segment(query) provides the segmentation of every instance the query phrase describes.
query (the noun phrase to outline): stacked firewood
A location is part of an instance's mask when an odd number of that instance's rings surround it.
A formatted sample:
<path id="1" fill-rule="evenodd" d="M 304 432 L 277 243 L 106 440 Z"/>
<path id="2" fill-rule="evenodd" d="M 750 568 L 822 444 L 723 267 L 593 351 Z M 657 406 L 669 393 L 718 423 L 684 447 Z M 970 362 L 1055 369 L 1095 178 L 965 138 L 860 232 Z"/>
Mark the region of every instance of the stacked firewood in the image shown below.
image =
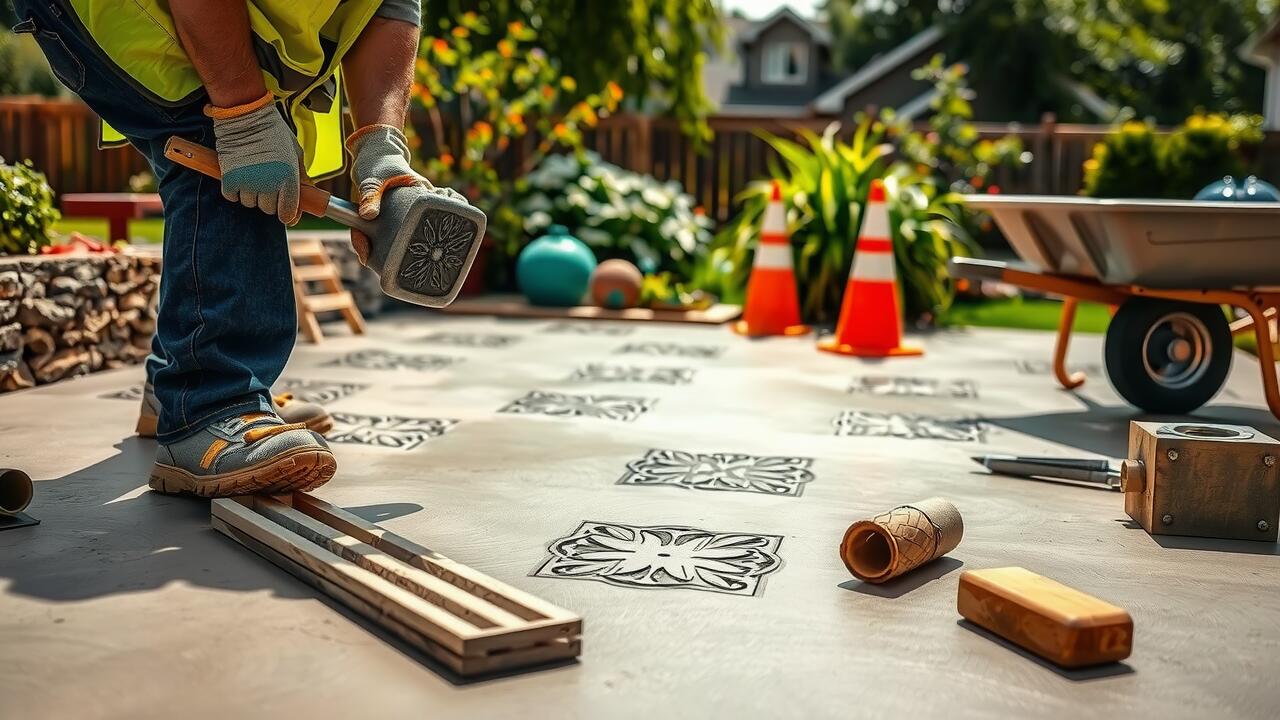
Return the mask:
<path id="1" fill-rule="evenodd" d="M 155 257 L 125 253 L 0 259 L 0 391 L 9 391 L 142 361 L 148 355 L 155 326 L 154 300 L 159 280 L 160 261 Z"/>

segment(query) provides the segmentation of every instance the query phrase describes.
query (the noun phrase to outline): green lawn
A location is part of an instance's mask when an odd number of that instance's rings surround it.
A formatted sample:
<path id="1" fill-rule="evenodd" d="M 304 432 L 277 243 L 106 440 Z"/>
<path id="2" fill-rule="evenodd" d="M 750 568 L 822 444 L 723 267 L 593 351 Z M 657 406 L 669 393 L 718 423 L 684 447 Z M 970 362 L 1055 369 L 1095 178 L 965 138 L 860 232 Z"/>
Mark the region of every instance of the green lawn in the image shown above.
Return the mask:
<path id="1" fill-rule="evenodd" d="M 1062 308 L 1060 301 L 1017 297 L 1009 299 L 957 301 L 940 320 L 940 325 L 956 327 L 964 326 L 995 327 L 1017 329 L 1057 330 Z M 1110 319 L 1110 312 L 1106 305 L 1083 302 L 1078 304 L 1074 325 L 1075 332 L 1100 334 L 1105 332 Z"/>
<path id="2" fill-rule="evenodd" d="M 64 218 L 55 224 L 55 230 L 65 237 L 74 231 L 99 239 L 104 238 L 107 232 L 107 223 L 106 219 L 78 218 Z M 157 243 L 162 241 L 164 224 L 163 219 L 158 217 L 134 220 L 129 223 L 129 233 L 132 239 L 140 242 Z M 308 230 L 327 229 L 341 229 L 340 225 L 328 219 L 304 216 L 295 228 Z"/>
<path id="3" fill-rule="evenodd" d="M 970 300 L 958 301 L 940 320 L 939 325 L 946 327 L 961 327 L 965 326 L 1005 328 L 1012 329 L 1056 330 L 1061 312 L 1061 303 L 1056 300 L 1019 298 L 992 300 Z M 1083 302 L 1078 304 L 1074 327 L 1076 333 L 1105 333 L 1110 318 L 1110 311 L 1106 305 Z M 1245 334 L 1234 339 L 1236 346 L 1252 354 L 1257 355 L 1257 346 L 1253 334 Z"/>

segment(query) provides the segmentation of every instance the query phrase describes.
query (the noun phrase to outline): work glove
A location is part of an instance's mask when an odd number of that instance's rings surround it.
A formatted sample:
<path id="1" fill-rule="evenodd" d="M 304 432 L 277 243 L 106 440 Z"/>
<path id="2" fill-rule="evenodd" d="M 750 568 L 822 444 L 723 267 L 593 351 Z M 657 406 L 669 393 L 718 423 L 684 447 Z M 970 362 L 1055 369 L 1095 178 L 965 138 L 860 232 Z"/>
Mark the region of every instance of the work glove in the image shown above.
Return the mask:
<path id="1" fill-rule="evenodd" d="M 213 121 L 217 152 L 222 175 L 222 194 L 227 200 L 277 216 L 286 225 L 295 225 L 301 216 L 300 194 L 303 154 L 293 133 L 276 107 L 271 92 L 254 102 L 230 108 L 223 108 L 207 105 L 204 111 Z"/>
<path id="2" fill-rule="evenodd" d="M 437 188 L 411 168 L 407 138 L 399 128 L 389 125 L 376 124 L 363 127 L 352 134 L 346 141 L 346 147 L 353 157 L 351 176 L 358 192 L 358 215 L 365 220 L 375 220 L 380 212 L 383 195 L 394 188 L 420 185 L 434 192 L 465 202 L 466 197 L 449 187 Z M 352 229 L 352 245 L 361 263 L 366 264 L 369 250 L 368 239 L 362 232 Z"/>

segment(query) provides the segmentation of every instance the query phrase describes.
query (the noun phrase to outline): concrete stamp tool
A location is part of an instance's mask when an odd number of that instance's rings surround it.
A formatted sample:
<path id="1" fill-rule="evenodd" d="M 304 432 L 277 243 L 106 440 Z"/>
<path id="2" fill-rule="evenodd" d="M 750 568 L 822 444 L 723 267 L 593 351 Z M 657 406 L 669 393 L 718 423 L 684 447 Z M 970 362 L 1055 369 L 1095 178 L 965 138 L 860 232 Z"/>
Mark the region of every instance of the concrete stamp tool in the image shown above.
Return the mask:
<path id="1" fill-rule="evenodd" d="M 0 530 L 36 525 L 40 522 L 24 512 L 33 498 L 34 490 L 32 481 L 26 473 L 16 469 L 0 468 Z"/>
<path id="2" fill-rule="evenodd" d="M 392 297 L 427 307 L 445 307 L 455 299 L 474 261 L 485 232 L 487 219 L 483 212 L 464 202 L 420 186 L 402 187 L 391 190 L 384 197 L 379 218 L 371 221 L 360 218 L 355 205 L 315 186 L 304 183 L 301 188 L 301 210 L 316 216 L 326 217 L 364 233 L 369 239 L 370 247 L 367 265 L 379 275 L 383 292 Z M 166 144 L 165 156 L 174 162 L 216 178 L 221 177 L 216 154 L 209 148 L 172 136 Z"/>

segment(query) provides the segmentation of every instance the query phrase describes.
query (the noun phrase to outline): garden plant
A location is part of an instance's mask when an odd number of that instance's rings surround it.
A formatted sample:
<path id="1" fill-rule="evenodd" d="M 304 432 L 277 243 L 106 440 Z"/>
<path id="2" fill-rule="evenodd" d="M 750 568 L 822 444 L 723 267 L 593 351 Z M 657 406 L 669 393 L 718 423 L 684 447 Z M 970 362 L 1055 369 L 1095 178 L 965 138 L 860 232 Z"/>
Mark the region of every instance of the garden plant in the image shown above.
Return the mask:
<path id="1" fill-rule="evenodd" d="M 61 216 L 53 202 L 54 195 L 44 175 L 36 171 L 29 160 L 9 165 L 0 157 L 0 253 L 15 254 L 37 254 L 42 247 L 50 245 L 53 225 Z"/>

